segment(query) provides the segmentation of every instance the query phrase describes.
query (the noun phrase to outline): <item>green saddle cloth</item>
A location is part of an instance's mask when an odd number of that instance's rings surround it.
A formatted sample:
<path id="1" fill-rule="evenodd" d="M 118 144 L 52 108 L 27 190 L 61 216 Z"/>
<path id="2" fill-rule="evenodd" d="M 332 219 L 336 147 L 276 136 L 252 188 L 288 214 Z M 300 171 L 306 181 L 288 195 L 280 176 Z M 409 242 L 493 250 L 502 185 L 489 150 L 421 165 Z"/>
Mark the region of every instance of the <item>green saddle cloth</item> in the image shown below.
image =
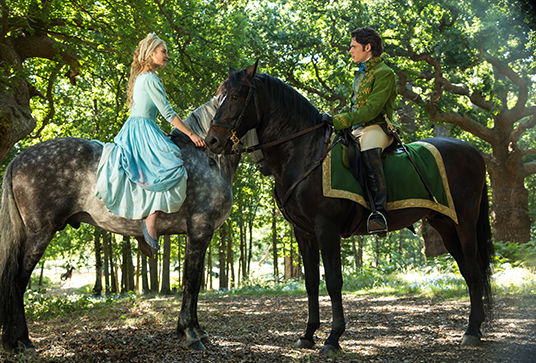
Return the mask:
<path id="1" fill-rule="evenodd" d="M 456 212 L 450 191 L 447 176 L 441 155 L 434 145 L 420 141 L 405 145 L 408 151 L 438 202 L 436 203 L 424 185 L 406 153 L 389 154 L 385 155 L 384 165 L 387 187 L 387 204 L 388 210 L 395 210 L 409 208 L 425 208 L 437 211 L 451 218 L 454 222 L 458 223 Z M 344 198 L 356 202 L 370 210 L 368 198 L 364 189 L 355 179 L 349 170 L 343 164 L 343 153 L 341 144 L 336 144 L 323 162 L 323 192 L 325 197 Z"/>

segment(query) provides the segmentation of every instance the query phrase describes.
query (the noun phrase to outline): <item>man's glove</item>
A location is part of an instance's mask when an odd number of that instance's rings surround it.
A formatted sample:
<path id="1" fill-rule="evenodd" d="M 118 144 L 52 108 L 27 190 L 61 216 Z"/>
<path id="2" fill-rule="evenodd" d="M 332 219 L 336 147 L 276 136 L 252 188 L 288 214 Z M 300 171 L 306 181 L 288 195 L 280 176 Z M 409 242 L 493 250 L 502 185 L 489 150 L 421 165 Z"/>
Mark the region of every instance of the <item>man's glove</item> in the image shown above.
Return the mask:
<path id="1" fill-rule="evenodd" d="M 333 121 L 332 116 L 325 112 L 321 114 L 321 120 L 322 122 L 326 122 L 328 125 L 333 126 Z"/>

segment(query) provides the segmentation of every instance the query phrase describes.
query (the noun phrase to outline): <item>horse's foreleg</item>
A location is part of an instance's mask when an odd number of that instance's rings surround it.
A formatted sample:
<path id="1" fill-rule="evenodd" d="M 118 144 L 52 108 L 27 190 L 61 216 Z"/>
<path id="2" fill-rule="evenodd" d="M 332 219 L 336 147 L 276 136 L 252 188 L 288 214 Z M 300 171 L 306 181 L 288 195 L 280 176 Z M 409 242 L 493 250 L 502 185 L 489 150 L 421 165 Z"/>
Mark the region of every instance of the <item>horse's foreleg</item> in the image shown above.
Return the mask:
<path id="1" fill-rule="evenodd" d="M 205 345 L 211 344 L 208 334 L 199 326 L 197 314 L 197 303 L 203 275 L 203 269 L 206 250 L 211 240 L 214 228 L 213 226 L 208 224 L 200 227 L 190 227 L 189 229 L 184 271 L 184 292 L 182 306 L 178 322 L 177 333 L 184 338 L 183 347 L 194 350 L 206 350 Z"/>
<path id="2" fill-rule="evenodd" d="M 339 231 L 330 224 L 322 224 L 317 221 L 316 225 L 317 235 L 321 245 L 322 258 L 325 269 L 326 286 L 331 299 L 332 311 L 332 329 L 329 336 L 326 340 L 322 349 L 323 353 L 340 350 L 339 339 L 345 330 L 345 322 L 342 301 L 342 287 L 343 283 L 341 267 L 340 248 L 340 236 Z"/>
<path id="3" fill-rule="evenodd" d="M 297 229 L 296 228 L 295 234 L 303 261 L 304 268 L 305 272 L 306 288 L 308 296 L 308 320 L 306 329 L 300 337 L 294 347 L 309 349 L 315 345 L 314 338 L 315 331 L 320 327 L 319 302 L 319 249 L 316 236 L 308 235 Z"/>

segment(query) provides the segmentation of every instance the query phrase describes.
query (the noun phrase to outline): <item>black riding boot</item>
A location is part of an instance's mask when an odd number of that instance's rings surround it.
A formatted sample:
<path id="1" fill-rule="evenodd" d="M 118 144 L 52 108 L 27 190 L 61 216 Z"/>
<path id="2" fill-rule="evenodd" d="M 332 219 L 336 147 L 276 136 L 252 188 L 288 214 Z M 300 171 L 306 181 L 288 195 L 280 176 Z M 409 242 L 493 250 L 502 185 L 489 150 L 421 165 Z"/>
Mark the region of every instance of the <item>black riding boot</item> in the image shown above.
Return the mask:
<path id="1" fill-rule="evenodd" d="M 372 212 L 368 219 L 368 229 L 369 233 L 380 233 L 388 231 L 387 220 L 387 189 L 381 156 L 382 148 L 375 148 L 360 152 L 364 163 L 366 186 L 368 188 L 371 199 L 369 202 L 374 204 L 377 213 Z"/>

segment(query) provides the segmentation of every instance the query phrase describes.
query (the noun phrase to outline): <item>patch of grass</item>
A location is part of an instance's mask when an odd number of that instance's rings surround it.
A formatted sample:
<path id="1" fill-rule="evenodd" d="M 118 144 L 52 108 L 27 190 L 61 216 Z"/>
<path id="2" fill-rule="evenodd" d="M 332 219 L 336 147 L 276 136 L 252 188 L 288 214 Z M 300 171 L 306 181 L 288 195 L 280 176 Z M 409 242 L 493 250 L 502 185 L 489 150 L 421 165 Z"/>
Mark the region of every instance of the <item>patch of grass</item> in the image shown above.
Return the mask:
<path id="1" fill-rule="evenodd" d="M 31 285 L 35 288 L 39 288 L 39 284 L 40 276 L 38 275 L 32 275 L 31 278 Z M 51 279 L 47 276 L 43 276 L 42 281 L 42 286 L 48 286 L 52 283 Z"/>
<path id="2" fill-rule="evenodd" d="M 73 313 L 83 313 L 96 307 L 104 307 L 112 305 L 116 301 L 120 299 L 132 301 L 136 298 L 136 294 L 132 293 L 124 294 L 118 294 L 106 296 L 96 297 L 88 295 L 79 294 L 52 296 L 45 297 L 42 293 L 31 291 L 25 295 L 25 310 L 27 318 L 34 320 L 39 319 L 48 319 L 63 314 L 68 314 L 71 318 Z"/>
<path id="3" fill-rule="evenodd" d="M 278 295 L 291 296 L 302 295 L 306 293 L 304 281 L 292 280 L 288 280 L 284 283 L 275 282 L 270 280 L 255 279 L 247 282 L 242 286 L 238 288 L 215 290 L 205 292 L 200 294 L 200 297 L 231 296 L 274 296 Z"/>

